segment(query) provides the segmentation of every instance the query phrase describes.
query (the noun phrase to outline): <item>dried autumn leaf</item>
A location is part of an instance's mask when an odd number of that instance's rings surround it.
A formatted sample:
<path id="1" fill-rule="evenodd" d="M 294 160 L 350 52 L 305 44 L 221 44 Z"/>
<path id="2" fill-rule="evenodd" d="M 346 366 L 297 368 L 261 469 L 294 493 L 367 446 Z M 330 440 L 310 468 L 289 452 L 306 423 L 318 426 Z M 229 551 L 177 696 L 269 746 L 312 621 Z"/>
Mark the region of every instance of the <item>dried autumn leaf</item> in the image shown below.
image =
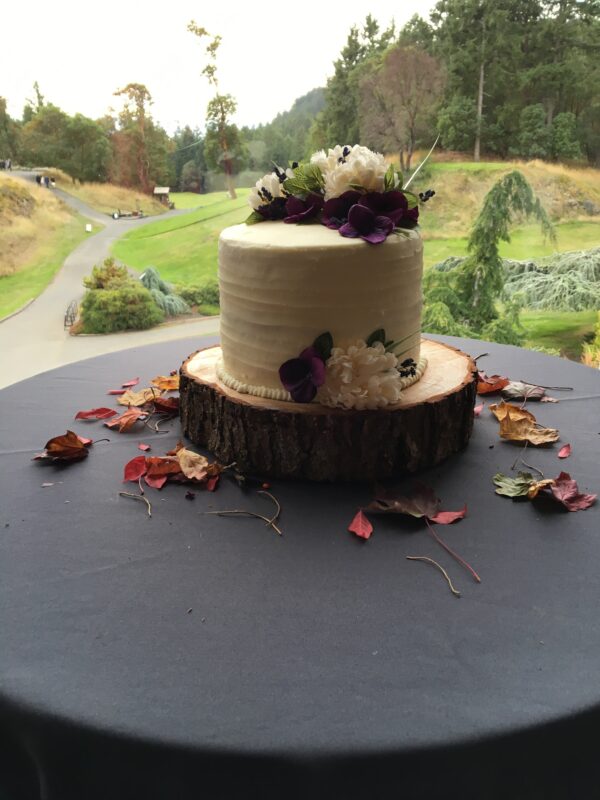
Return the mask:
<path id="1" fill-rule="evenodd" d="M 177 458 L 167 457 L 145 457 L 147 468 L 147 476 L 154 477 L 166 476 L 180 473 L 182 472 L 181 467 Z"/>
<path id="2" fill-rule="evenodd" d="M 464 518 L 467 513 L 467 506 L 465 505 L 460 511 L 440 511 L 433 517 L 429 518 L 431 523 L 442 524 L 450 524 Z"/>
<path id="3" fill-rule="evenodd" d="M 123 481 L 138 481 L 147 471 L 146 456 L 139 456 L 130 460 L 124 467 L 124 474 Z"/>
<path id="4" fill-rule="evenodd" d="M 208 459 L 204 456 L 181 447 L 177 452 L 176 457 L 179 463 L 181 471 L 189 480 L 206 481 L 207 475 Z"/>
<path id="5" fill-rule="evenodd" d="M 510 383 L 509 379 L 503 376 L 496 375 L 488 376 L 483 372 L 478 373 L 477 393 L 480 395 L 495 393 L 499 392 Z"/>
<path id="6" fill-rule="evenodd" d="M 480 403 L 474 407 L 474 414 L 475 418 L 480 416 L 482 412 L 484 407 L 484 403 Z"/>
<path id="7" fill-rule="evenodd" d="M 161 489 L 167 481 L 168 477 L 167 475 L 162 475 L 157 477 L 149 476 L 147 473 L 144 477 L 145 483 L 152 488 Z"/>
<path id="8" fill-rule="evenodd" d="M 211 477 L 209 477 L 206 483 L 206 489 L 211 492 L 215 491 L 218 485 L 220 479 L 220 475 L 216 474 Z"/>
<path id="9" fill-rule="evenodd" d="M 122 382 L 122 387 L 128 389 L 126 388 L 131 388 L 135 386 L 139 383 L 140 379 L 141 378 L 137 377 L 135 378 L 130 380 L 123 383 Z"/>
<path id="10" fill-rule="evenodd" d="M 360 538 L 368 540 L 372 534 L 373 530 L 373 527 L 371 523 L 361 510 L 359 510 L 351 522 L 348 527 L 348 531 L 353 533 Z"/>
<path id="11" fill-rule="evenodd" d="M 110 418 L 116 415 L 118 411 L 105 407 L 100 407 L 84 411 L 80 411 L 75 415 L 75 419 L 82 419 L 86 420 L 91 419 L 97 419 L 101 420 Z"/>
<path id="12" fill-rule="evenodd" d="M 151 384 L 163 391 L 174 391 L 179 389 L 179 374 L 164 376 L 157 376 L 151 380 Z"/>
<path id="13" fill-rule="evenodd" d="M 143 420 L 147 417 L 147 412 L 135 407 L 130 407 L 121 415 L 104 423 L 105 426 L 111 428 L 117 428 L 120 433 L 126 432 L 130 430 L 136 422 Z"/>
<path id="14" fill-rule="evenodd" d="M 114 389 L 112 390 L 108 390 L 107 393 L 109 395 L 122 395 L 126 393 L 126 389 Z"/>
<path id="15" fill-rule="evenodd" d="M 409 496 L 399 494 L 396 489 L 378 489 L 375 497 L 364 510 L 379 513 L 389 513 L 404 514 L 419 518 L 425 517 L 430 519 L 438 513 L 441 501 L 430 487 L 419 484 L 414 489 L 413 493 Z"/>
<path id="16" fill-rule="evenodd" d="M 493 478 L 493 482 L 496 487 L 495 493 L 502 496 L 514 498 L 516 497 L 527 496 L 529 489 L 535 482 L 533 475 L 527 472 L 519 472 L 516 477 L 507 476 L 501 473 L 497 473 Z"/>
<path id="17" fill-rule="evenodd" d="M 153 402 L 155 412 L 171 416 L 177 416 L 179 409 L 179 397 L 156 397 Z"/>
<path id="18" fill-rule="evenodd" d="M 502 395 L 510 399 L 541 400 L 545 395 L 545 389 L 539 386 L 518 381 L 510 381 L 502 390 Z"/>
<path id="19" fill-rule="evenodd" d="M 174 448 L 166 453 L 167 456 L 176 456 L 179 451 L 185 447 L 183 441 L 179 440 Z"/>
<path id="20" fill-rule="evenodd" d="M 43 460 L 48 459 L 54 461 L 76 461 L 81 460 L 87 457 L 89 452 L 88 447 L 80 437 L 72 431 L 68 430 L 64 435 L 58 436 L 51 439 L 46 443 L 45 448 L 43 452 L 35 456 L 33 460 Z M 88 443 L 91 444 L 91 439 Z"/>
<path id="21" fill-rule="evenodd" d="M 563 447 L 562 446 L 558 452 L 558 458 L 563 459 L 567 458 L 571 455 L 572 449 L 571 444 L 567 443 Z"/>
<path id="22" fill-rule="evenodd" d="M 559 431 L 555 429 L 542 427 L 525 419 L 514 420 L 508 417 L 501 421 L 500 426 L 500 437 L 509 441 L 521 442 L 525 441 L 535 446 L 540 446 L 556 442 L 559 438 Z"/>
<path id="23" fill-rule="evenodd" d="M 552 485 L 555 481 L 552 479 L 543 479 L 538 481 L 534 481 L 530 486 L 527 493 L 527 497 L 530 499 L 534 499 L 539 493 L 541 491 Z"/>
<path id="24" fill-rule="evenodd" d="M 580 492 L 576 481 L 572 479 L 568 473 L 561 472 L 558 477 L 554 480 L 550 488 L 552 496 L 571 512 L 587 509 L 597 500 L 597 494 L 588 494 Z"/>
<path id="25" fill-rule="evenodd" d="M 536 422 L 535 416 L 527 410 L 513 404 L 502 401 L 498 404 L 491 404 L 489 408 L 497 419 L 501 422 L 507 417 L 515 421 L 522 419 L 530 420 L 532 422 Z"/>
<path id="26" fill-rule="evenodd" d="M 136 392 L 129 390 L 124 393 L 117 401 L 119 404 L 132 407 L 140 407 L 154 400 L 159 396 L 159 390 L 152 388 L 146 388 Z"/>

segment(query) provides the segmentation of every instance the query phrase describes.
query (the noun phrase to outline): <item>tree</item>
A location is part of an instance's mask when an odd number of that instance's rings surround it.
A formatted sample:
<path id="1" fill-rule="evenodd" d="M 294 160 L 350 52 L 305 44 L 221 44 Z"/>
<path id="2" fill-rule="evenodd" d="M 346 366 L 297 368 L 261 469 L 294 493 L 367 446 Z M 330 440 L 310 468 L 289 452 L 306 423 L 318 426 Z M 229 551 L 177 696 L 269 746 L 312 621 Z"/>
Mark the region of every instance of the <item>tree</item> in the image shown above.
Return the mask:
<path id="1" fill-rule="evenodd" d="M 7 111 L 7 106 L 6 99 L 0 96 L 0 159 L 10 158 L 14 160 L 18 152 L 19 140 L 19 126 L 10 116 Z"/>
<path id="2" fill-rule="evenodd" d="M 551 154 L 551 132 L 546 123 L 546 114 L 544 108 L 541 104 L 535 104 L 524 108 L 521 112 L 520 119 L 518 142 L 516 153 L 527 158 L 549 158 Z"/>
<path id="3" fill-rule="evenodd" d="M 73 177 L 81 181 L 102 181 L 106 179 L 111 150 L 108 138 L 101 126 L 92 120 L 80 114 L 76 115 L 68 120 L 65 131 L 65 143 L 67 147 L 68 156 L 63 168 Z"/>
<path id="4" fill-rule="evenodd" d="M 575 115 L 570 112 L 561 112 L 553 120 L 551 132 L 551 145 L 552 157 L 556 160 L 569 160 L 581 158 L 582 154 L 577 134 L 577 121 Z"/>
<path id="5" fill-rule="evenodd" d="M 137 186 L 147 194 L 150 190 L 150 183 L 148 174 L 149 168 L 149 162 L 146 135 L 148 108 L 152 103 L 151 94 L 145 85 L 136 83 L 129 83 L 125 87 L 114 92 L 114 96 L 124 96 L 126 100 L 125 106 L 119 117 L 120 126 L 129 140 L 130 146 L 130 152 L 135 164 L 135 173 L 137 180 Z"/>
<path id="6" fill-rule="evenodd" d="M 172 163 L 174 171 L 174 185 L 178 186 L 180 191 L 194 191 L 199 192 L 203 190 L 206 165 L 204 154 L 204 140 L 199 130 L 186 126 L 182 129 L 178 128 L 172 138 L 173 149 L 172 158 Z M 192 182 L 196 188 L 183 188 L 183 185 L 191 187 Z M 182 177 L 185 169 L 187 177 Z"/>
<path id="7" fill-rule="evenodd" d="M 476 124 L 476 105 L 474 99 L 456 94 L 448 104 L 441 109 L 437 117 L 437 128 L 440 135 L 442 146 L 447 149 L 466 152 L 472 149 L 474 145 Z"/>
<path id="8" fill-rule="evenodd" d="M 444 73 L 437 59 L 417 48 L 395 46 L 387 51 L 380 68 L 361 81 L 360 120 L 362 138 L 379 149 L 399 151 L 401 168 L 410 171 L 412 155 L 419 139 L 429 143 L 433 135 L 435 114 L 444 87 Z"/>
<path id="9" fill-rule="evenodd" d="M 21 144 L 21 157 L 24 162 L 32 165 L 61 168 L 65 167 L 70 156 L 66 135 L 69 122 L 69 116 L 53 104 L 49 103 L 40 107 L 28 122 L 22 127 Z"/>
<path id="10" fill-rule="evenodd" d="M 207 129 L 206 136 L 206 148 L 207 158 L 211 159 L 214 166 L 220 168 L 225 174 L 230 198 L 235 200 L 236 196 L 233 178 L 234 166 L 234 160 L 241 157 L 241 141 L 238 130 L 231 120 L 237 109 L 237 103 L 231 94 L 220 94 L 217 73 L 216 55 L 222 40 L 221 36 L 213 36 L 205 49 L 209 59 L 202 72 L 215 91 L 215 95 L 209 102 L 206 114 Z M 211 36 L 206 29 L 198 25 L 192 19 L 186 29 L 200 39 Z M 211 143 L 215 143 L 216 147 L 210 147 Z"/>

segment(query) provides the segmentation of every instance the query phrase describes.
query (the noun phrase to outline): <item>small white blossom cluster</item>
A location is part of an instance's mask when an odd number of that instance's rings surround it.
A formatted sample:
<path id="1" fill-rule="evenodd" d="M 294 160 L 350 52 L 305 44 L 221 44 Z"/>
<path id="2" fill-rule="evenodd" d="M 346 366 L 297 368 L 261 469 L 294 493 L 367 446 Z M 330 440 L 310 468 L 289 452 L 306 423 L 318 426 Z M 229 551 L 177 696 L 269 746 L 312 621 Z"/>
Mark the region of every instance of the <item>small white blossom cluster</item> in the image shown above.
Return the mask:
<path id="1" fill-rule="evenodd" d="M 313 154 L 310 161 L 319 167 L 323 175 L 325 183 L 325 200 L 337 197 L 357 185 L 369 192 L 384 192 L 384 177 L 388 166 L 382 154 L 376 153 L 365 147 L 359 145 L 349 146 L 342 146 L 338 145 L 326 153 L 323 149 Z"/>
<path id="2" fill-rule="evenodd" d="M 248 200 L 252 208 L 256 211 L 260 206 L 267 205 L 275 199 L 281 197 L 288 197 L 283 187 L 282 181 L 277 173 L 274 171 L 267 174 L 257 181 L 255 185 L 251 190 Z M 284 177 L 291 177 L 292 171 L 288 168 Z"/>
<path id="3" fill-rule="evenodd" d="M 326 364 L 326 379 L 317 396 L 318 401 L 327 406 L 361 410 L 366 409 L 375 409 L 397 404 L 400 400 L 402 388 L 402 379 L 397 369 L 398 358 L 391 352 L 386 352 L 383 343 L 377 342 L 368 347 L 364 340 L 357 340 L 345 348 L 334 347 Z"/>

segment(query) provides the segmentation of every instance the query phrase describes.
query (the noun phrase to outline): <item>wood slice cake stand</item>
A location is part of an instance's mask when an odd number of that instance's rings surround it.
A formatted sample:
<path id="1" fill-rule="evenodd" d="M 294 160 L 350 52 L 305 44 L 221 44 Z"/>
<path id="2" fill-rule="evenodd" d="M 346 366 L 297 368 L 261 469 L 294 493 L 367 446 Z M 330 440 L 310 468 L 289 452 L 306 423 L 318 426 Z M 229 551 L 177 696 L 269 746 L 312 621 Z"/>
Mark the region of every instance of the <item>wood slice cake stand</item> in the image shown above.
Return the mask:
<path id="1" fill-rule="evenodd" d="M 324 481 L 381 479 L 402 472 L 412 472 L 433 466 L 466 446 L 472 432 L 476 391 L 476 366 L 469 356 L 450 346 L 423 339 L 421 352 L 429 361 L 422 379 L 403 392 L 401 403 L 392 409 L 368 411 L 333 409 L 314 403 L 304 404 L 266 399 L 240 393 L 223 385 L 216 376 L 216 365 L 222 350 L 217 346 L 199 351 L 186 360 L 180 369 L 180 413 L 183 432 L 192 442 L 207 449 L 222 463 L 236 462 L 241 472 L 249 474 Z"/>

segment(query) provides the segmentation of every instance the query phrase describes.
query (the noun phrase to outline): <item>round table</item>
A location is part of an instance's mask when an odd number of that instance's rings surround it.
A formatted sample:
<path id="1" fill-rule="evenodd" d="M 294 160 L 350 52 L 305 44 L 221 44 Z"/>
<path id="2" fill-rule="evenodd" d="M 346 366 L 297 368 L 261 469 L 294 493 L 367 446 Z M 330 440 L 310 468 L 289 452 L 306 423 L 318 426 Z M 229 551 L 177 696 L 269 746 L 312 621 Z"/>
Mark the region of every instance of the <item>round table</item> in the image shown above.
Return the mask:
<path id="1" fill-rule="evenodd" d="M 178 441 L 178 420 L 164 436 L 143 428 L 119 436 L 96 422 L 73 421 L 76 411 L 111 404 L 106 391 L 139 374 L 142 387 L 157 374 L 167 374 L 209 339 L 180 341 L 98 357 L 42 374 L 0 392 L 0 467 L 2 476 L 0 534 L 0 788 L 11 800 L 251 798 L 539 798 L 596 796 L 598 783 L 597 730 L 600 723 L 600 505 L 572 514 L 545 503 L 516 502 L 494 495 L 493 474 L 509 473 L 519 448 L 498 439 L 498 423 L 485 408 L 467 450 L 418 478 L 435 489 L 446 510 L 469 506 L 467 519 L 438 531 L 482 576 L 479 585 L 433 541 L 419 521 L 394 516 L 373 518 L 376 531 L 367 543 L 346 532 L 353 515 L 372 496 L 369 485 L 274 482 L 271 490 L 282 504 L 280 538 L 258 520 L 205 515 L 210 509 L 247 508 L 266 514 L 271 508 L 264 498 L 224 478 L 215 494 L 200 490 L 188 501 L 184 485 L 150 491 L 154 516 L 147 518 L 144 505 L 120 496 L 123 464 L 139 454 L 139 441 L 160 456 Z M 545 385 L 574 387 L 571 392 L 551 392 L 561 403 L 528 405 L 545 425 L 557 427 L 574 452 L 566 462 L 557 458 L 558 447 L 527 450 L 526 460 L 552 476 L 570 470 L 582 490 L 599 490 L 600 371 L 518 348 L 445 338 L 480 359 L 480 368 Z M 111 441 L 95 444 L 87 460 L 64 467 L 30 461 L 47 440 L 67 430 Z M 407 555 L 433 557 L 448 570 L 463 596 L 455 599 L 435 568 L 406 560 Z M 400 481 L 409 490 L 415 478 Z"/>

